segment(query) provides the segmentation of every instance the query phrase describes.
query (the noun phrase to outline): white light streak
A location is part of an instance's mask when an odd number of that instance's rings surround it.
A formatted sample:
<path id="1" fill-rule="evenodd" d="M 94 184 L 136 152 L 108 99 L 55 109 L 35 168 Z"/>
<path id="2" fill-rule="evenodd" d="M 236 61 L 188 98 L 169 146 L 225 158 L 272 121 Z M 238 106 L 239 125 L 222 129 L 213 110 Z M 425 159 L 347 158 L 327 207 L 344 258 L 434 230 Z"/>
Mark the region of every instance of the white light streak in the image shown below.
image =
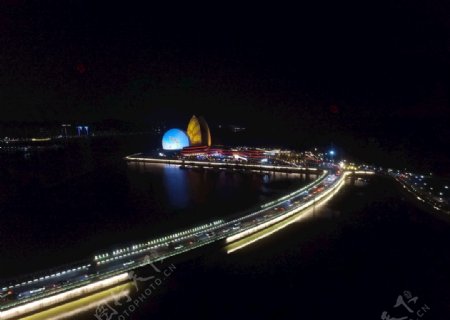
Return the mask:
<path id="1" fill-rule="evenodd" d="M 345 176 L 351 173 L 345 172 L 341 177 L 339 181 L 332 187 L 318 196 L 314 199 L 309 201 L 302 205 L 290 211 L 288 211 L 284 214 L 261 224 L 243 231 L 227 238 L 225 242 L 230 243 L 264 229 L 291 216 L 312 205 L 316 203 L 329 194 L 335 190 L 338 191 L 342 187 L 345 180 Z M 251 241 L 254 242 L 258 240 L 258 239 Z"/>
<path id="2" fill-rule="evenodd" d="M 7 319 L 16 318 L 25 314 L 27 314 L 71 299 L 77 298 L 83 295 L 126 281 L 129 277 L 128 273 L 124 273 L 119 275 L 92 283 L 81 287 L 49 297 L 48 297 L 35 301 L 3 311 L 0 311 L 0 319 Z"/>

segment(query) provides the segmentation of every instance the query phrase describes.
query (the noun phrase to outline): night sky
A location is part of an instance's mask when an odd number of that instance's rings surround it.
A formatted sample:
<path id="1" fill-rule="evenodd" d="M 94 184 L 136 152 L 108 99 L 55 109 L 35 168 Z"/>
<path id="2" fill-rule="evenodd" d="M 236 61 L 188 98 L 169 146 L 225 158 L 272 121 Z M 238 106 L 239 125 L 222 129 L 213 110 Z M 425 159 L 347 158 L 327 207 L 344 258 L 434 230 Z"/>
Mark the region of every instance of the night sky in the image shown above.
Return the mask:
<path id="1" fill-rule="evenodd" d="M 0 4 L 0 121 L 96 121 L 104 119 L 119 119 L 130 122 L 157 119 L 180 125 L 193 114 L 202 114 L 212 123 L 237 123 L 283 139 L 294 134 L 298 140 L 328 141 L 361 154 L 368 153 L 380 160 L 387 153 L 393 158 L 415 159 L 426 167 L 442 163 L 448 143 L 449 94 L 450 6 L 449 1 L 316 1 L 312 4 L 289 6 L 281 4 L 246 6 L 229 2 L 181 6 L 173 2 L 164 8 L 158 5 L 85 1 L 42 1 L 8 0 Z M 438 162 L 423 163 L 422 158 L 441 158 Z"/>

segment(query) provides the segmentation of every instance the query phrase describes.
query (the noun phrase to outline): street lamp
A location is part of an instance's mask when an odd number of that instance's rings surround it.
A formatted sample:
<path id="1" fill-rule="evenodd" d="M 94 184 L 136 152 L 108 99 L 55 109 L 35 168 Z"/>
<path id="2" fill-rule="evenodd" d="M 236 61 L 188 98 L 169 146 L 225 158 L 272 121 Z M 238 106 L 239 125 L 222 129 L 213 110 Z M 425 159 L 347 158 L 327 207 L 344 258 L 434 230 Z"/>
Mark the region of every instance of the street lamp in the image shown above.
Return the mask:
<path id="1" fill-rule="evenodd" d="M 334 157 L 336 153 L 335 150 L 331 149 L 328 153 L 328 154 L 330 158 L 331 162 L 334 162 Z"/>

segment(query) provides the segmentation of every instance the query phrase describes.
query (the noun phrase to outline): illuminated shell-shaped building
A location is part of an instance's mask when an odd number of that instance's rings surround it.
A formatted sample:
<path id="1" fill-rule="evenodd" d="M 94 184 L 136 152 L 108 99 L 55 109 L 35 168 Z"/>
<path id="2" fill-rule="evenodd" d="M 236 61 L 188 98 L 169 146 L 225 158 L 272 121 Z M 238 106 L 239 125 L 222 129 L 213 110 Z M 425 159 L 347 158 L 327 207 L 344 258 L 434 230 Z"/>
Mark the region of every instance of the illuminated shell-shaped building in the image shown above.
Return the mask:
<path id="1" fill-rule="evenodd" d="M 191 146 L 211 146 L 211 137 L 210 130 L 208 125 L 203 117 L 198 118 L 194 115 L 190 120 L 187 129 L 187 134 L 189 138 Z"/>
<path id="2" fill-rule="evenodd" d="M 184 148 L 189 146 L 189 139 L 186 133 L 183 131 L 179 129 L 174 128 L 167 131 L 163 136 L 162 141 L 162 145 L 164 150 L 180 150 Z"/>

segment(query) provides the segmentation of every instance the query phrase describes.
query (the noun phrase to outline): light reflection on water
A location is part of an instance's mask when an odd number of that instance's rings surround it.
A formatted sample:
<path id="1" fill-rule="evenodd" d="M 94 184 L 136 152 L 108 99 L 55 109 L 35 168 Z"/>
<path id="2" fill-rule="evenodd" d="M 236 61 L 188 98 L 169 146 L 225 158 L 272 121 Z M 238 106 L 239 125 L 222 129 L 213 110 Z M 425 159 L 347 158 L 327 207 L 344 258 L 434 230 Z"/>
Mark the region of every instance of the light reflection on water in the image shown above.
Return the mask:
<path id="1" fill-rule="evenodd" d="M 179 319 L 205 317 L 226 319 L 241 318 L 279 318 L 280 314 L 309 319 L 361 319 L 361 314 L 379 318 L 384 307 L 388 307 L 392 298 L 400 294 L 406 283 L 412 291 L 420 293 L 419 299 L 433 302 L 433 312 L 448 318 L 448 258 L 448 225 L 401 199 L 401 194 L 397 185 L 383 176 L 367 178 L 367 184 L 361 184 L 354 179 L 347 179 L 345 188 L 328 203 L 315 209 L 315 213 L 266 239 L 235 254 L 228 255 L 217 250 L 192 261 L 177 263 L 177 271 L 168 282 L 164 282 L 157 293 L 142 303 L 128 319 Z M 96 319 L 92 310 L 75 316 L 70 319 Z M 142 287 L 139 292 L 131 293 L 131 298 L 136 299 L 142 292 Z M 438 267 L 429 261 L 441 261 L 442 265 Z M 325 214 L 333 211 L 340 214 Z M 354 196 L 359 191 L 362 196 Z M 348 308 L 350 300 L 352 309 Z"/>
<path id="2" fill-rule="evenodd" d="M 170 202 L 174 207 L 179 208 L 183 208 L 187 206 L 189 202 L 189 191 L 191 182 L 186 174 L 177 174 L 181 172 L 178 167 L 169 165 L 163 165 L 163 184 L 168 196 Z"/>
<path id="3" fill-rule="evenodd" d="M 147 183 L 140 185 L 144 188 L 148 188 L 148 181 L 152 177 L 159 176 L 161 184 L 159 189 L 167 198 L 171 206 L 175 208 L 183 208 L 193 204 L 201 204 L 210 201 L 210 197 L 221 200 L 236 197 L 236 192 L 241 194 L 244 189 L 249 196 L 249 190 L 262 190 L 278 196 L 287 192 L 294 186 L 300 186 L 317 176 L 307 176 L 303 174 L 269 173 L 253 173 L 231 172 L 224 171 L 216 172 L 208 170 L 183 170 L 176 166 L 160 165 L 155 165 L 136 166 L 132 165 L 128 167 L 131 172 L 131 180 L 135 179 L 134 174 L 139 173 Z M 25 319 L 31 320 L 50 319 L 95 319 L 94 313 L 97 306 L 109 302 L 113 303 L 116 299 L 130 294 L 130 285 L 124 285 L 39 313 Z"/>
<path id="4" fill-rule="evenodd" d="M 176 166 L 140 164 L 121 161 L 112 165 L 96 167 L 92 173 L 62 182 L 57 187 L 30 189 L 29 193 L 23 192 L 19 198 L 10 197 L 8 205 L 1 207 L 5 214 L 15 219 L 4 219 L 0 224 L 0 243 L 10 243 L 13 234 L 15 250 L 9 250 L 7 245 L 0 248 L 2 259 L 2 278 L 8 278 L 72 262 L 89 256 L 96 251 L 130 242 L 143 241 L 169 233 L 219 218 L 225 218 L 238 212 L 256 207 L 308 182 L 310 178 L 299 174 L 221 171 L 194 169 L 181 169 Z"/>

